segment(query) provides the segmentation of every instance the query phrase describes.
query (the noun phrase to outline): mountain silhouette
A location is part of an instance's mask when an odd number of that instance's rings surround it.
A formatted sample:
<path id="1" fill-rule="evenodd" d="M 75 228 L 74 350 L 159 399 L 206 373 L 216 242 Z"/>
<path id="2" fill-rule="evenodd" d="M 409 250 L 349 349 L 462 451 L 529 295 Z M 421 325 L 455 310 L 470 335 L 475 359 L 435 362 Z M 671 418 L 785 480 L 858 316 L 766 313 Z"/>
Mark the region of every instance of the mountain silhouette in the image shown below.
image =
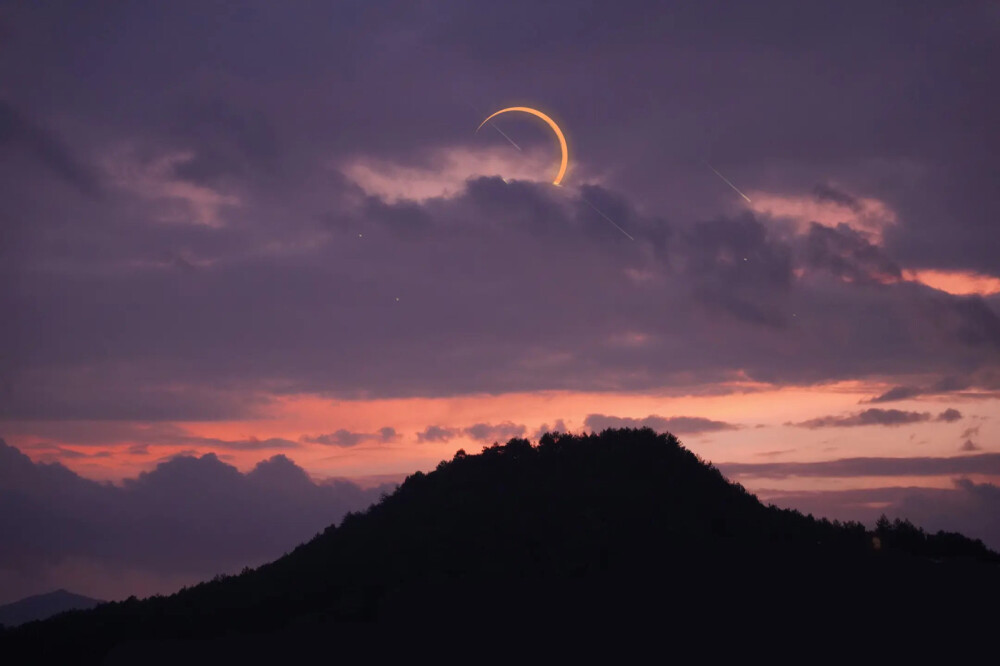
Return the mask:
<path id="1" fill-rule="evenodd" d="M 69 610 L 90 609 L 104 602 L 100 600 L 73 593 L 62 588 L 48 593 L 31 596 L 0 606 L 0 625 L 11 628 L 24 623 L 44 619 Z"/>
<path id="2" fill-rule="evenodd" d="M 676 437 L 646 429 L 619 429 L 588 435 L 545 434 L 536 446 L 519 438 L 469 456 L 463 450 L 428 474 L 418 472 L 363 513 L 354 513 L 271 564 L 233 576 L 222 576 L 169 596 L 110 603 L 0 633 L 0 659 L 7 653 L 35 663 L 217 663 L 285 663 L 294 650 L 379 646 L 379 640 L 422 626 L 433 635 L 458 628 L 489 633 L 492 643 L 512 645 L 525 638 L 557 640 L 541 629 L 563 625 L 600 627 L 592 636 L 630 636 L 630 645 L 668 634 L 676 638 L 709 628 L 720 635 L 778 632 L 784 645 L 817 629 L 839 631 L 839 640 L 860 640 L 867 632 L 971 626 L 996 616 L 975 612 L 976 600 L 999 598 L 1000 557 L 978 541 L 953 533 L 928 534 L 907 522 L 881 520 L 872 532 L 859 523 L 829 522 L 765 504 L 678 443 Z M 648 624 L 656 627 L 655 634 L 636 630 Z"/>

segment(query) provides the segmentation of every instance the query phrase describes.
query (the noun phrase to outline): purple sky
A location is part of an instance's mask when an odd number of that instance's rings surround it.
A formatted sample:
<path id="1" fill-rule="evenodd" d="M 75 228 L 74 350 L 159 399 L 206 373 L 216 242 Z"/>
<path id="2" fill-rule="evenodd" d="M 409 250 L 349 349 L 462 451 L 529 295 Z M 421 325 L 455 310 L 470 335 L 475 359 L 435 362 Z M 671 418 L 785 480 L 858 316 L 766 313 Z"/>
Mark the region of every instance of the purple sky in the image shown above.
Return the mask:
<path id="1" fill-rule="evenodd" d="M 178 582 L 282 553 L 348 508 L 372 499 L 365 490 L 323 513 L 329 476 L 359 478 L 429 469 L 457 448 L 521 434 L 532 436 L 543 425 L 578 430 L 639 423 L 672 431 L 767 499 L 817 513 L 869 519 L 883 509 L 966 531 L 1000 548 L 1000 6 L 995 2 L 36 3 L 0 7 L 0 458 L 47 482 L 31 492 L 59 496 L 64 483 L 99 497 L 108 507 L 177 466 L 245 489 L 259 461 L 297 472 L 312 517 L 288 542 L 217 559 L 208 537 L 195 544 L 182 570 L 146 557 L 115 537 L 128 554 L 66 545 L 58 531 L 123 535 L 145 508 L 99 525 L 44 514 L 16 520 L 22 536 L 0 559 L 0 602 L 50 586 L 103 596 L 124 594 L 94 571 L 133 570 L 136 591 L 167 590 Z M 560 189 L 550 185 L 559 155 L 551 131 L 532 117 L 497 117 L 495 123 L 523 149 L 488 128 L 473 132 L 487 114 L 509 105 L 535 106 L 562 126 L 569 144 L 570 169 Z M 0 468 L 0 504 L 25 491 L 18 476 Z M 714 174 L 708 163 L 748 195 L 748 203 Z M 636 239 L 632 242 L 593 210 L 596 207 Z"/>

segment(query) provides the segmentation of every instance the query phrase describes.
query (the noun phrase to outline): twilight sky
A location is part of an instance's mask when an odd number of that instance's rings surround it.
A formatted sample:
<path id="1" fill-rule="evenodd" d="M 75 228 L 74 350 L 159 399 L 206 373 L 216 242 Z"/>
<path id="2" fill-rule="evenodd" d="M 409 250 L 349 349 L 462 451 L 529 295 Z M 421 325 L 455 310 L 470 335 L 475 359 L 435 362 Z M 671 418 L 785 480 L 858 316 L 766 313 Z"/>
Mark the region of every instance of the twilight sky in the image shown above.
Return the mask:
<path id="1" fill-rule="evenodd" d="M 81 6 L 64 2 L 0 6 L 0 438 L 0 515 L 16 538 L 0 548 L 0 602 L 61 586 L 107 598 L 160 591 L 279 555 L 408 474 L 465 449 L 549 429 L 578 431 L 643 424 L 670 432 L 765 500 L 832 517 L 872 520 L 883 511 L 1000 544 L 1000 194 L 995 160 L 1000 148 L 1000 6 L 997 2 L 665 3 L 503 2 L 182 3 Z M 560 158 L 553 134 L 536 118 L 505 114 L 494 121 L 522 150 L 479 121 L 512 104 L 537 107 L 557 120 L 569 140 L 570 166 L 561 188 L 550 185 Z M 232 525 L 242 550 L 220 550 L 215 520 Z M 712 172 L 708 162 L 748 195 L 748 203 Z M 594 207 L 635 237 L 620 234 Z"/>

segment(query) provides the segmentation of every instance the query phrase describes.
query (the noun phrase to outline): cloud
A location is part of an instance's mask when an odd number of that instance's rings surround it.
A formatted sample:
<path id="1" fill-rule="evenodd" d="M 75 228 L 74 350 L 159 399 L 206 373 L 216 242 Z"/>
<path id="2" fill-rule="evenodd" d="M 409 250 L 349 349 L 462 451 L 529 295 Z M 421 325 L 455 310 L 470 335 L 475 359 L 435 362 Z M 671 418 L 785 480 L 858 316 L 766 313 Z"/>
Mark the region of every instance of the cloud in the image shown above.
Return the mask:
<path id="1" fill-rule="evenodd" d="M 895 386 L 887 391 L 870 399 L 862 401 L 869 403 L 879 403 L 899 401 L 923 395 L 926 391 L 918 387 L 906 386 Z"/>
<path id="2" fill-rule="evenodd" d="M 505 421 L 497 424 L 482 423 L 478 423 L 463 429 L 463 434 L 480 441 L 505 441 L 517 437 L 522 437 L 526 431 L 526 426 L 515 424 L 509 421 Z"/>
<path id="3" fill-rule="evenodd" d="M 433 198 L 452 197 L 462 193 L 469 178 L 502 176 L 507 180 L 546 181 L 551 168 L 551 157 L 547 151 L 536 150 L 513 153 L 506 144 L 501 146 L 485 144 L 472 149 L 465 147 L 438 149 L 425 156 L 423 165 L 401 165 L 391 161 L 367 158 L 355 158 L 340 168 L 344 175 L 370 195 L 391 204 L 403 201 L 425 201 Z"/>
<path id="4" fill-rule="evenodd" d="M 963 417 L 960 411 L 953 408 L 948 408 L 938 415 L 935 420 L 951 423 L 962 419 Z"/>
<path id="5" fill-rule="evenodd" d="M 684 416 L 667 418 L 655 415 L 651 415 L 641 419 L 626 417 L 608 416 L 600 414 L 590 414 L 585 419 L 585 427 L 593 432 L 597 432 L 610 428 L 650 428 L 658 432 L 669 432 L 676 435 L 683 434 L 693 434 L 737 429 L 742 426 L 700 417 L 692 417 Z"/>
<path id="6" fill-rule="evenodd" d="M 215 438 L 192 437 L 185 439 L 187 443 L 218 449 L 228 449 L 246 451 L 251 451 L 300 447 L 299 443 L 281 438 L 275 438 L 259 439 L 254 437 L 238 440 L 226 440 Z"/>
<path id="7" fill-rule="evenodd" d="M 62 460 L 72 460 L 102 458 L 108 458 L 112 456 L 111 451 L 83 452 L 56 445 L 42 443 L 31 447 L 36 451 L 40 452 L 39 458 L 45 462 L 52 462 Z"/>
<path id="8" fill-rule="evenodd" d="M 193 433 L 186 427 L 171 423 L 154 422 L 148 423 L 105 421 L 86 422 L 66 421 L 32 423 L 30 428 L 32 436 L 38 441 L 30 446 L 32 450 L 42 450 L 58 445 L 68 445 L 76 447 L 108 446 L 126 444 L 130 454 L 149 453 L 149 446 L 184 446 L 193 451 L 200 449 L 251 451 L 299 448 L 301 443 L 282 438 L 260 438 L 253 436 L 237 439 L 227 439 L 201 436 Z"/>
<path id="9" fill-rule="evenodd" d="M 959 437 L 963 439 L 979 435 L 981 424 L 975 426 L 971 426 L 965 429 Z"/>
<path id="10" fill-rule="evenodd" d="M 367 442 L 373 441 L 383 443 L 395 441 L 399 436 L 395 429 L 390 427 L 384 427 L 374 433 L 352 432 L 345 429 L 340 429 L 332 433 L 313 436 L 304 435 L 299 439 L 303 442 L 342 447 L 352 447 Z"/>
<path id="11" fill-rule="evenodd" d="M 540 425 L 538 429 L 533 433 L 532 438 L 536 440 L 543 436 L 545 433 L 554 432 L 565 433 L 569 431 L 563 419 L 557 419 L 551 427 L 547 423 Z"/>
<path id="12" fill-rule="evenodd" d="M 26 116 L 8 101 L 0 99 L 0 149 L 22 149 L 66 183 L 70 184 L 84 194 L 92 196 L 99 192 L 99 179 L 93 169 L 79 160 L 70 148 L 46 129 Z"/>
<path id="13" fill-rule="evenodd" d="M 681 235 L 678 245 L 684 279 L 691 285 L 693 294 L 700 304 L 725 313 L 749 325 L 780 329 L 786 325 L 786 317 L 781 304 L 794 281 L 791 246 L 771 233 L 757 220 L 748 215 L 732 219 L 717 219 L 691 226 Z"/>
<path id="14" fill-rule="evenodd" d="M 901 268 L 880 249 L 859 232 L 845 225 L 832 228 L 812 223 L 804 242 L 804 256 L 806 265 L 810 268 L 828 271 L 838 278 L 850 282 L 862 282 L 882 284 L 895 282 L 902 279 Z"/>
<path id="15" fill-rule="evenodd" d="M 256 391 L 239 390 L 232 387 L 221 389 L 194 383 L 189 379 L 181 385 L 167 385 L 141 378 L 138 366 L 118 366 L 118 374 L 110 373 L 110 368 L 101 369 L 99 365 L 85 369 L 73 366 L 60 368 L 30 369 L 19 366 L 16 375 L 18 389 L 14 390 L 13 379 L 0 385 L 0 420 L 77 421 L 81 420 L 158 422 L 177 421 L 218 421 L 258 413 L 269 404 L 271 397 Z M 91 389 L 95 383 L 102 383 L 102 392 Z"/>
<path id="16" fill-rule="evenodd" d="M 751 463 L 721 463 L 717 466 L 727 475 L 765 478 L 814 477 L 840 478 L 857 477 L 939 476 L 980 474 L 985 475 L 1000 475 L 1000 454 L 986 453 L 971 456 L 949 457 L 915 457 L 901 458 L 869 457 L 849 458 L 817 462 Z"/>
<path id="17" fill-rule="evenodd" d="M 213 260 L 203 268 L 150 267 L 115 270 L 90 268 L 2 283 L 0 298 L 13 307 L 12 325 L 0 331 L 0 342 L 15 351 L 0 361 L 0 416 L 9 419 L 199 420 L 244 418 L 265 413 L 276 385 L 285 393 L 318 392 L 341 397 L 390 397 L 543 390 L 649 390 L 669 385 L 682 389 L 733 379 L 788 384 L 912 372 L 917 358 L 931 372 L 950 372 L 972 354 L 983 367 L 1000 362 L 1000 350 L 989 347 L 1000 326 L 988 312 L 947 295 L 930 296 L 911 284 L 872 285 L 801 281 L 795 275 L 795 247 L 751 217 L 724 218 L 676 226 L 641 211 L 627 195 L 607 188 L 590 188 L 587 195 L 628 224 L 639 245 L 631 244 L 584 204 L 578 191 L 483 177 L 470 181 L 452 198 L 392 203 L 333 188 L 334 222 L 320 217 L 286 231 L 248 217 L 245 227 L 175 230 L 123 228 L 107 235 L 144 247 L 170 245 Z M 617 302 L 617 316 L 594 322 L 585 306 L 591 302 Z M 513 326 L 510 319 L 546 311 L 546 320 Z M 301 245 L 288 240 L 288 254 L 264 251 L 301 232 Z M 126 246 L 120 250 L 134 259 L 153 260 Z M 63 319 L 74 321 L 73 337 L 65 337 Z M 294 316 L 302 325 L 288 328 L 283 322 Z"/>
<path id="18" fill-rule="evenodd" d="M 794 452 L 798 449 L 783 449 L 781 450 L 777 450 L 757 453 L 756 456 L 763 457 L 776 457 Z"/>
<path id="19" fill-rule="evenodd" d="M 1000 278 L 987 274 L 965 270 L 918 270 L 904 270 L 906 279 L 918 282 L 953 295 L 975 295 L 988 296 L 1000 293 Z"/>
<path id="20" fill-rule="evenodd" d="M 856 240 L 864 239 L 866 246 L 868 239 L 880 246 L 885 230 L 897 222 L 896 213 L 883 201 L 871 197 L 860 198 L 829 184 L 816 184 L 808 194 L 780 194 L 765 192 L 755 192 L 750 208 L 762 216 L 789 220 L 800 233 L 807 232 L 811 235 L 816 231 L 835 230 L 842 236 Z"/>
<path id="21" fill-rule="evenodd" d="M 848 209 L 856 213 L 860 212 L 864 209 L 864 205 L 855 197 L 843 191 L 828 183 L 820 183 L 815 185 L 812 192 L 816 200 L 820 202 L 832 202 Z"/>
<path id="22" fill-rule="evenodd" d="M 982 448 L 976 444 L 970 439 L 966 439 L 960 448 L 961 451 L 969 452 L 974 451 L 978 451 Z"/>
<path id="23" fill-rule="evenodd" d="M 933 416 L 927 412 L 916 412 L 891 409 L 870 408 L 863 411 L 847 415 L 818 417 L 801 422 L 785 424 L 793 426 L 812 429 L 834 427 L 887 426 L 891 427 L 930 421 Z M 952 422 L 963 418 L 958 410 L 948 408 L 933 420 L 939 421 Z"/>
<path id="24" fill-rule="evenodd" d="M 1000 374 L 996 369 L 985 368 L 980 371 L 965 375 L 947 374 L 929 384 L 921 385 L 897 385 L 879 395 L 860 401 L 862 403 L 879 403 L 903 400 L 928 395 L 942 395 L 960 392 L 965 398 L 992 398 L 1000 388 Z"/>
<path id="25" fill-rule="evenodd" d="M 451 428 L 434 425 L 429 425 L 421 432 L 417 433 L 418 442 L 432 442 L 447 441 L 456 437 L 461 434 L 460 430 L 456 428 Z"/>
<path id="26" fill-rule="evenodd" d="M 283 150 L 277 129 L 272 121 L 259 109 L 216 96 L 212 98 L 189 99 L 179 105 L 176 118 L 169 131 L 179 143 L 198 146 L 191 158 L 174 165 L 173 171 L 175 177 L 198 185 L 218 186 L 235 178 L 273 180 L 281 176 L 280 170 Z"/>
<path id="27" fill-rule="evenodd" d="M 382 487 L 364 490 L 347 481 L 315 482 L 289 458 L 279 454 L 259 463 L 245 475 L 212 454 L 199 457 L 177 456 L 118 486 L 85 480 L 58 463 L 35 463 L 14 448 L 0 441 L 0 533 L 19 535 L 0 552 L 0 602 L 61 586 L 105 599 L 170 591 L 179 579 L 189 583 L 223 572 L 232 572 L 273 559 L 340 519 L 347 510 L 360 510 L 377 499 Z M 101 589 L 93 588 L 89 575 L 119 569 L 135 588 L 105 581 Z"/>
<path id="28" fill-rule="evenodd" d="M 145 161 L 128 152 L 120 152 L 107 158 L 105 167 L 110 175 L 109 180 L 118 187 L 155 203 L 160 210 L 154 219 L 159 222 L 171 222 L 190 223 L 214 227 L 223 226 L 225 209 L 239 206 L 242 200 L 234 194 L 228 194 L 179 176 L 186 166 L 196 161 L 197 153 L 192 149 L 164 154 Z"/>
<path id="29" fill-rule="evenodd" d="M 701 7 L 671 17 L 677 37 L 663 41 L 659 11 L 596 9 L 567 22 L 519 0 L 504 10 L 445 3 L 432 18 L 360 7 L 350 21 L 334 21 L 322 6 L 252 17 L 219 35 L 211 8 L 196 22 L 180 7 L 163 13 L 153 29 L 122 9 L 105 13 L 106 29 L 142 40 L 162 38 L 189 45 L 183 59 L 110 40 L 94 46 L 80 34 L 57 35 L 54 9 L 34 2 L 8 21 L 27 38 L 4 44 L 24 81 L 46 80 L 52 94 L 33 95 L 31 86 L 10 86 L 4 101 L 0 307 L 7 315 L 0 339 L 0 417 L 6 419 L 217 420 L 260 416 L 275 393 L 380 398 L 546 390 L 695 391 L 730 380 L 796 385 L 861 379 L 922 386 L 913 373 L 942 376 L 1000 368 L 997 298 L 960 297 L 903 279 L 895 270 L 994 275 L 1000 203 L 989 169 L 1000 130 L 990 112 L 998 58 L 983 5 L 971 2 L 949 14 L 957 30 L 942 36 L 934 57 L 912 57 L 913 48 L 940 18 L 931 9 L 869 8 L 861 34 L 847 11 L 764 3 L 753 11 L 784 18 L 747 30 L 751 9 L 718 14 Z M 552 84 L 553 109 L 570 138 L 571 170 L 562 189 L 540 181 L 555 165 L 552 135 L 529 118 L 497 119 L 525 150 L 517 152 L 495 132 L 473 130 L 506 89 L 524 87 L 523 71 Z M 755 211 L 694 160 L 709 144 L 726 148 L 715 165 L 754 196 Z M 512 50 L 497 30 L 520 22 L 528 11 L 551 38 Z M 88 60 L 136 65 L 113 76 L 51 78 L 50 73 L 88 66 Z M 101 197 L 83 197 L 65 182 L 86 183 L 90 163 L 106 165 Z M 581 72 L 626 70 L 631 74 L 599 88 L 582 83 Z M 744 65 L 722 73 L 711 59 L 722 49 Z M 399 123 L 400 101 L 420 97 L 420 112 Z M 627 239 L 586 203 L 596 205 L 637 239 Z M 923 85 L 942 91 L 934 100 L 911 100 Z M 959 123 L 949 99 L 970 98 Z M 836 78 L 809 74 L 836 60 Z M 371 39 L 362 44 L 347 35 L 360 24 Z M 614 316 L 593 316 L 611 302 Z M 30 138 L 41 127 L 49 144 Z"/>

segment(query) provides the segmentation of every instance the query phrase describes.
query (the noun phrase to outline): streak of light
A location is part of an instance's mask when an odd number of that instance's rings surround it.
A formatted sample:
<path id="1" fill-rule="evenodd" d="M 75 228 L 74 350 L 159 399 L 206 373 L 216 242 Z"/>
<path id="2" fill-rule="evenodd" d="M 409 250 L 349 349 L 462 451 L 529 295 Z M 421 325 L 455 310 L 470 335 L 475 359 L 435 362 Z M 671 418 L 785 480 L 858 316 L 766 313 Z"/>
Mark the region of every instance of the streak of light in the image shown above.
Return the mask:
<path id="1" fill-rule="evenodd" d="M 598 208 L 581 194 L 580 199 L 586 203 L 595 211 L 627 237 L 634 242 L 635 238 L 632 236 L 607 215 Z"/>
<path id="2" fill-rule="evenodd" d="M 491 121 L 487 123 L 502 136 L 516 149 L 523 152 L 521 147 L 515 142 L 503 131 Z M 468 106 L 474 110 L 480 117 L 484 114 L 474 105 L 471 102 L 467 102 Z"/>
<path id="3" fill-rule="evenodd" d="M 742 192 L 737 187 L 710 164 L 706 160 L 705 164 L 718 176 L 744 199 L 749 203 L 752 203 L 751 199 Z"/>
<path id="4" fill-rule="evenodd" d="M 514 147 L 521 152 L 521 147 L 517 144 L 505 133 L 501 129 L 491 122 L 487 123 L 492 127 L 504 137 Z"/>

